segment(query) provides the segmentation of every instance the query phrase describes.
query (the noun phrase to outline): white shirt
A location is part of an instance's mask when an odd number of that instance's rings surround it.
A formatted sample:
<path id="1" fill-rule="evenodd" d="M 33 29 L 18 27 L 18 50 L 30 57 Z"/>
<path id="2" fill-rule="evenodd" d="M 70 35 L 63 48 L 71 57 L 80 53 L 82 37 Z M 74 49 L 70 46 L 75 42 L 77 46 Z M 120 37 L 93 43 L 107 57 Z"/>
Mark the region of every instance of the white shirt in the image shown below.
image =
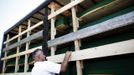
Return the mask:
<path id="1" fill-rule="evenodd" d="M 45 61 L 41 62 L 37 62 L 35 63 L 31 73 L 31 75 L 52 75 L 59 74 L 60 73 L 61 65 L 61 64 L 54 63 L 49 61 Z"/>

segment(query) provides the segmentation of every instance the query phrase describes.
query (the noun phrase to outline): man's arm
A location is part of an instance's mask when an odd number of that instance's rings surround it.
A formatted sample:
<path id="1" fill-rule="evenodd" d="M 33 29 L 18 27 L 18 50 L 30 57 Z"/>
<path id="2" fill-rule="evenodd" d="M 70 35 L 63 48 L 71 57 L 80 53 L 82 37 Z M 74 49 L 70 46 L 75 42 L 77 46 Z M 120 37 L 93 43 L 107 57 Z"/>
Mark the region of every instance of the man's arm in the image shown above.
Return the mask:
<path id="1" fill-rule="evenodd" d="M 69 60 L 70 57 L 72 52 L 71 51 L 67 51 L 65 55 L 64 59 L 61 65 L 61 69 L 60 72 L 65 72 L 68 64 Z"/>

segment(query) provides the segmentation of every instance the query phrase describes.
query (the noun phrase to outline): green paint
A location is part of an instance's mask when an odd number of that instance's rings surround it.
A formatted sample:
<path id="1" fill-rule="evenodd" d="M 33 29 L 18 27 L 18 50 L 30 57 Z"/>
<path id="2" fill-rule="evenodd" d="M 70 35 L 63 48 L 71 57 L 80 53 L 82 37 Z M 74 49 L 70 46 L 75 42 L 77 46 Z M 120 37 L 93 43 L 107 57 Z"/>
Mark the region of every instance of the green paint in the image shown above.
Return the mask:
<path id="1" fill-rule="evenodd" d="M 125 14 L 134 10 L 134 6 L 132 6 L 130 7 L 115 13 L 108 15 L 105 17 L 103 17 L 95 21 L 88 23 L 89 24 L 80 25 L 80 29 L 90 26 L 93 26 L 94 25 L 105 21 L 115 17 L 118 16 Z"/>
<path id="2" fill-rule="evenodd" d="M 113 1 L 114 0 L 103 0 L 102 2 L 98 3 L 95 5 L 94 5 L 88 9 L 83 12 L 79 14 L 78 13 L 78 17 L 79 17 L 92 10 L 99 7 L 107 4 Z"/>

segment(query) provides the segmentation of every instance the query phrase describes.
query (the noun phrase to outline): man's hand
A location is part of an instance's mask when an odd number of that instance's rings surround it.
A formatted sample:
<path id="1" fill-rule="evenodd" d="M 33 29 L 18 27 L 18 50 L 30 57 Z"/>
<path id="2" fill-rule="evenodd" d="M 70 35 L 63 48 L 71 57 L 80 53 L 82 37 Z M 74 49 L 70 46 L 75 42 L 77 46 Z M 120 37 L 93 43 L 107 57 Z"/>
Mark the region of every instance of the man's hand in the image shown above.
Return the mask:
<path id="1" fill-rule="evenodd" d="M 72 51 L 71 53 L 71 51 L 67 51 L 65 54 L 64 60 L 63 61 L 61 65 L 61 72 L 65 72 L 68 64 L 69 59 L 70 59 Z"/>
<path id="2" fill-rule="evenodd" d="M 70 56 L 71 58 L 72 51 L 67 51 L 65 55 L 65 58 L 63 58 L 69 60 Z"/>

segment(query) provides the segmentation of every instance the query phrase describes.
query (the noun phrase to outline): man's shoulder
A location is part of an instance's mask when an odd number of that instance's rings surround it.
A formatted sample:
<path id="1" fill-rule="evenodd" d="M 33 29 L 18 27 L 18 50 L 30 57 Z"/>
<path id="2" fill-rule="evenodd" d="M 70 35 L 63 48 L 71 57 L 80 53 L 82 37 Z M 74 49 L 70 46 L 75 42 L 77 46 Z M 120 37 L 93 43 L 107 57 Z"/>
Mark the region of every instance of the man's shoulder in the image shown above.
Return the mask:
<path id="1" fill-rule="evenodd" d="M 37 66 L 41 65 L 44 66 L 42 65 L 48 66 L 49 65 L 58 64 L 50 61 L 44 61 L 42 62 L 37 62 L 33 65 L 37 65 Z"/>
<path id="2" fill-rule="evenodd" d="M 42 64 L 50 64 L 54 62 L 48 61 L 43 61 Z"/>
<path id="3" fill-rule="evenodd" d="M 42 61 L 45 63 L 53 63 L 55 62 L 49 61 Z"/>

